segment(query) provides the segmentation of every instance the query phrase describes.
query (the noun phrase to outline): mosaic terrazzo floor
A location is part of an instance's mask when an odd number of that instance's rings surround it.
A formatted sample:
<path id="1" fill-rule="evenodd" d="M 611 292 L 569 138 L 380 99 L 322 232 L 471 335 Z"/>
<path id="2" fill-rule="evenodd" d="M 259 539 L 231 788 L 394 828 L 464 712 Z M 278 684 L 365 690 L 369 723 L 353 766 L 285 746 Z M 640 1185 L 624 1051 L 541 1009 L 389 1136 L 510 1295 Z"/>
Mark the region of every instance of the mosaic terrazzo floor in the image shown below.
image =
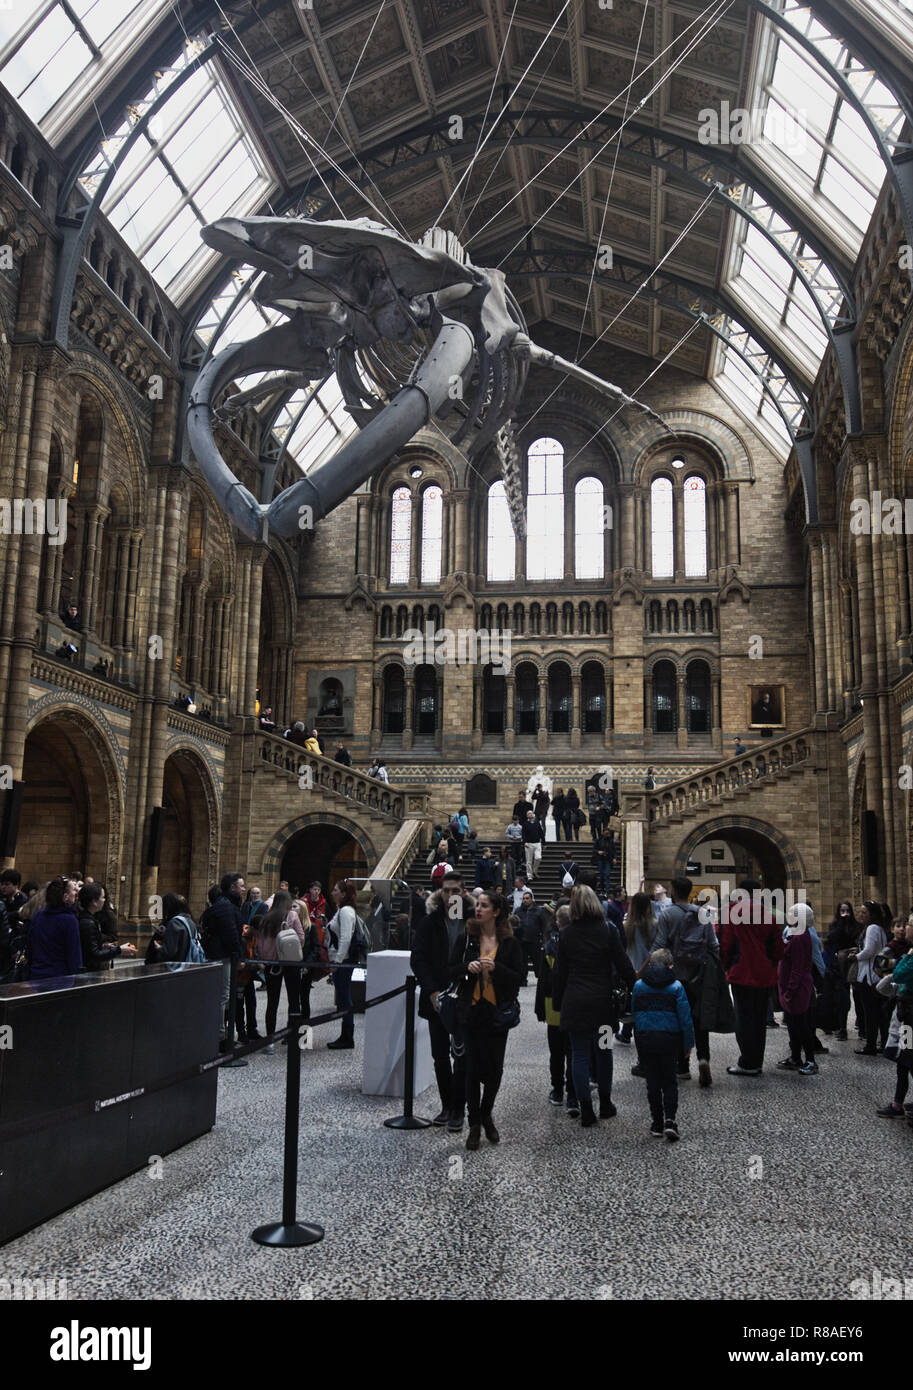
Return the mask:
<path id="1" fill-rule="evenodd" d="M 302 1112 L 299 1217 L 325 1226 L 325 1241 L 307 1250 L 267 1250 L 249 1240 L 254 1225 L 280 1219 L 285 1050 L 253 1056 L 249 1067 L 222 1071 L 217 1128 L 163 1160 L 161 1179 L 138 1173 L 0 1250 L 0 1277 L 66 1279 L 70 1298 L 214 1299 L 256 1296 L 278 1299 L 472 1299 L 492 1296 L 529 1299 L 846 1299 L 853 1279 L 903 1274 L 909 1257 L 908 1231 L 885 1199 L 913 1159 L 913 1133 L 903 1122 L 879 1120 L 873 1110 L 892 1095 L 895 1069 L 884 1060 L 855 1057 L 852 1042 L 834 1042 L 817 1078 L 804 1078 L 771 1069 L 785 1051 L 786 1031 L 768 1032 L 768 1072 L 756 1081 L 724 1074 L 736 1051 L 733 1038 L 713 1038 L 713 1089 L 685 1082 L 678 1116 L 683 1140 L 675 1146 L 651 1138 L 643 1082 L 629 1076 L 635 1049 L 615 1047 L 617 1118 L 586 1131 L 546 1101 L 549 1088 L 544 1029 L 534 1020 L 532 988 L 522 992 L 523 1020 L 508 1044 L 505 1080 L 495 1112 L 503 1142 L 473 1154 L 440 1129 L 404 1134 L 382 1128 L 398 1103 L 360 1094 L 360 1018 L 355 1052 L 326 1052 L 334 1027 L 319 1029 L 315 1052 L 302 1054 Z M 416 1111 L 430 1116 L 438 1109 L 434 1087 L 417 1099 Z M 314 990 L 315 1013 L 329 1007 L 329 986 Z"/>

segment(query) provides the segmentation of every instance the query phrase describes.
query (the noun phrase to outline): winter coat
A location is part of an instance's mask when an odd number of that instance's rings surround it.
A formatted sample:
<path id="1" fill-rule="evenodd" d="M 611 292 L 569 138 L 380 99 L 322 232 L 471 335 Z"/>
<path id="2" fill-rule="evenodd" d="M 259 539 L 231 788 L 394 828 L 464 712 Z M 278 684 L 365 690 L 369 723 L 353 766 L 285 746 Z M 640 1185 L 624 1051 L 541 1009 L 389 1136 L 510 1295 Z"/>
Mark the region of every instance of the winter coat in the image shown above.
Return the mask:
<path id="1" fill-rule="evenodd" d="M 564 794 L 560 794 L 551 801 L 551 807 L 553 818 L 557 821 L 561 820 L 565 814 L 566 806 L 566 798 Z"/>
<path id="2" fill-rule="evenodd" d="M 243 953 L 242 938 L 243 924 L 239 905 L 235 898 L 221 893 L 213 904 L 204 911 L 201 921 L 204 949 L 208 960 L 222 960 L 240 957 Z"/>
<path id="3" fill-rule="evenodd" d="M 533 844 L 545 841 L 545 834 L 541 822 L 535 818 L 531 821 L 525 821 L 522 828 L 522 839 L 525 844 L 531 843 Z"/>
<path id="4" fill-rule="evenodd" d="M 668 966 L 655 964 L 648 967 L 643 976 L 634 986 L 632 997 L 635 1038 L 639 1054 L 671 1053 L 678 1056 L 681 1049 L 687 1052 L 694 1046 L 693 1020 L 685 989 Z"/>
<path id="5" fill-rule="evenodd" d="M 498 1005 L 517 999 L 521 985 L 525 984 L 526 976 L 525 958 L 520 943 L 511 935 L 499 941 L 494 967 L 490 973 L 490 978 Z M 463 981 L 465 988 L 464 1001 L 473 992 L 475 983 L 480 977 L 467 971 L 467 965 L 480 957 L 480 937 L 467 935 L 455 942 L 450 959 L 450 979 Z M 468 1012 L 473 1013 L 477 1005 Z"/>
<path id="6" fill-rule="evenodd" d="M 550 799 L 548 793 L 543 790 L 535 797 L 534 808 L 536 816 L 543 818 L 547 815 L 550 804 Z"/>
<path id="7" fill-rule="evenodd" d="M 78 918 L 81 948 L 84 967 L 87 971 L 96 971 L 107 970 L 113 959 L 121 954 L 121 946 L 114 944 L 106 944 L 103 939 L 101 927 L 97 918 L 88 912 L 81 912 Z"/>
<path id="8" fill-rule="evenodd" d="M 560 944 L 560 931 L 554 927 L 549 933 L 543 945 L 535 998 L 534 1011 L 537 1019 L 549 1026 L 560 1027 L 560 1012 L 555 1008 L 552 995 L 553 987 L 553 974 Z"/>
<path id="9" fill-rule="evenodd" d="M 720 945 L 722 962 L 729 984 L 770 989 L 777 983 L 777 965 L 783 955 L 784 950 L 780 927 L 771 920 L 764 921 L 764 909 L 751 905 L 751 921 L 730 922 L 728 910 L 720 930 Z M 738 904 L 740 913 L 745 911 L 745 904 Z"/>
<path id="10" fill-rule="evenodd" d="M 532 803 L 528 800 L 524 798 L 516 802 L 512 810 L 512 818 L 518 818 L 522 824 L 525 820 L 528 811 L 534 809 Z"/>
<path id="11" fill-rule="evenodd" d="M 575 818 L 576 812 L 580 810 L 580 802 L 579 797 L 575 791 L 570 791 L 566 797 L 566 813 Z"/>
<path id="12" fill-rule="evenodd" d="M 560 949 L 553 976 L 553 1001 L 561 1016 L 561 1029 L 572 1032 L 589 1032 L 604 1024 L 617 1025 L 618 1014 L 612 993 L 617 976 L 628 985 L 634 985 L 635 973 L 617 936 L 601 916 L 572 919 L 563 930 Z"/>
<path id="13" fill-rule="evenodd" d="M 475 886 L 484 888 L 495 887 L 497 878 L 498 861 L 491 857 L 482 856 L 476 862 L 475 871 Z"/>
<path id="14" fill-rule="evenodd" d="M 426 899 L 424 920 L 414 921 L 414 938 L 409 966 L 420 987 L 419 1014 L 422 1018 L 431 1018 L 435 1011 L 429 996 L 443 989 L 451 982 L 450 956 L 454 946 L 465 938 L 465 922 L 475 914 L 475 899 L 469 894 L 462 895 L 463 919 L 452 918 L 444 903 L 440 890 Z"/>
<path id="15" fill-rule="evenodd" d="M 796 1015 L 804 1014 L 810 1006 L 813 993 L 812 954 L 812 943 L 807 931 L 789 935 L 785 944 L 784 953 L 778 968 L 778 990 L 781 1003 L 785 1012 Z"/>
<path id="16" fill-rule="evenodd" d="M 898 987 L 898 998 L 905 999 L 913 995 L 913 951 L 909 951 L 896 965 L 891 978 Z"/>
<path id="17" fill-rule="evenodd" d="M 83 968 L 79 924 L 73 907 L 62 905 L 58 907 L 45 907 L 36 912 L 31 921 L 28 936 L 28 951 L 31 981 L 74 975 Z"/>
<path id="18" fill-rule="evenodd" d="M 519 907 L 516 914 L 520 923 L 519 935 L 524 945 L 534 948 L 538 948 L 543 932 L 544 925 L 541 911 L 534 904 L 528 908 Z"/>

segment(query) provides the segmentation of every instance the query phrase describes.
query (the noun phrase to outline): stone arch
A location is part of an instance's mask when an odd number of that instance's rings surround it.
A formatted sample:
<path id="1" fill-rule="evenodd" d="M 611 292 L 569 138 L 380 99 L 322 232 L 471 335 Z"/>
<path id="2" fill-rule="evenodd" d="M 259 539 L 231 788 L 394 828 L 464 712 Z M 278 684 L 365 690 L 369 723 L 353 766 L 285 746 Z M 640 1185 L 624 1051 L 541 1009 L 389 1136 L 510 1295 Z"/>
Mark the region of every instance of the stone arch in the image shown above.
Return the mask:
<path id="1" fill-rule="evenodd" d="M 863 873 L 862 838 L 862 827 L 863 813 L 867 805 L 866 780 L 866 758 L 863 752 L 858 758 L 852 785 L 850 802 L 851 806 L 850 847 L 852 881 L 854 902 L 862 902 L 865 896 L 865 887 Z"/>
<path id="2" fill-rule="evenodd" d="M 204 904 L 208 886 L 218 878 L 218 859 L 220 840 L 220 808 L 216 782 L 207 760 L 195 746 L 180 737 L 169 742 L 163 773 L 162 803 L 166 812 L 159 869 L 158 891 L 175 891 L 186 897 L 192 907 Z M 174 837 L 174 820 L 180 833 Z"/>
<path id="3" fill-rule="evenodd" d="M 741 435 L 729 425 L 712 415 L 696 410 L 663 411 L 663 418 L 675 434 L 675 447 L 687 448 L 689 442 L 704 455 L 708 454 L 718 469 L 718 477 L 753 481 L 755 476 L 751 455 Z M 628 480 L 636 482 L 642 481 L 645 470 L 657 453 L 670 449 L 670 435 L 660 432 L 658 426 L 649 418 L 638 421 L 635 427 L 637 448 Z"/>
<path id="4" fill-rule="evenodd" d="M 768 822 L 752 817 L 733 815 L 722 815 L 705 822 L 690 833 L 681 844 L 675 858 L 675 873 L 684 875 L 687 864 L 698 844 L 716 836 L 724 838 L 727 831 L 745 830 L 770 841 L 780 854 L 786 871 L 787 885 L 794 892 L 808 883 L 803 862 L 798 850 L 789 838 Z"/>
<path id="5" fill-rule="evenodd" d="M 146 511 L 147 472 L 144 466 L 146 455 L 134 417 L 134 412 L 124 398 L 120 382 L 104 360 L 77 349 L 73 354 L 73 364 L 58 383 L 58 400 L 63 392 L 74 396 L 79 394 L 78 383 L 82 382 L 101 398 L 123 440 L 129 463 L 128 476 L 118 473 L 117 480 L 129 499 L 131 525 L 138 526 Z M 107 432 L 102 443 L 107 444 Z"/>
<path id="6" fill-rule="evenodd" d="M 268 883 L 277 882 L 283 853 L 290 840 L 301 830 L 313 826 L 331 825 L 346 831 L 356 842 L 364 853 L 369 865 L 376 865 L 380 856 L 369 835 L 351 818 L 332 812 L 322 812 L 303 815 L 287 823 L 270 838 L 260 857 L 260 870 L 249 868 L 248 873 L 260 872 Z"/>
<path id="7" fill-rule="evenodd" d="M 112 729 L 101 715 L 76 706 L 71 698 L 53 701 L 35 709 L 28 725 L 23 770 L 24 790 L 22 824 L 16 855 L 33 873 L 50 875 L 79 868 L 104 881 L 115 895 L 119 884 L 124 816 L 124 764 Z M 50 861 L 56 819 L 61 827 L 70 826 L 67 848 L 85 862 L 71 864 Z M 40 773 L 46 790 L 45 813 L 30 823 L 30 784 L 37 794 Z"/>

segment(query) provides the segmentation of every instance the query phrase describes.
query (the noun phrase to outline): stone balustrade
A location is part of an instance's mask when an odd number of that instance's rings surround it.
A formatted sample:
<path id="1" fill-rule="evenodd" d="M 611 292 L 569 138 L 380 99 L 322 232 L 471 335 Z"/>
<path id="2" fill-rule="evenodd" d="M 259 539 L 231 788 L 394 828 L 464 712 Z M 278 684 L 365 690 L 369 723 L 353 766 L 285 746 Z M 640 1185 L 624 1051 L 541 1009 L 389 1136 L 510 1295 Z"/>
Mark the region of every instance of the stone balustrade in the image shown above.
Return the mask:
<path id="1" fill-rule="evenodd" d="M 790 769 L 808 763 L 812 750 L 809 730 L 786 736 L 761 748 L 757 748 L 657 789 L 648 799 L 648 816 L 651 823 L 672 817 L 684 815 L 707 803 L 719 800 L 731 792 L 786 775 Z"/>

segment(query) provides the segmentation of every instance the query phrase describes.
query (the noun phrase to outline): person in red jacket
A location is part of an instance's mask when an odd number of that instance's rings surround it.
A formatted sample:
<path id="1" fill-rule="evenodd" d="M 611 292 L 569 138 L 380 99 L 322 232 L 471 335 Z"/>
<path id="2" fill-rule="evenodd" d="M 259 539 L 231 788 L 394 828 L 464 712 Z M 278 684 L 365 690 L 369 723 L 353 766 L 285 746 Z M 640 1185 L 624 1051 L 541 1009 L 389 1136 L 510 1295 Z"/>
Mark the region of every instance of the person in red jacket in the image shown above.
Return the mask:
<path id="1" fill-rule="evenodd" d="M 778 966 L 778 989 L 789 1034 L 791 1055 L 777 1064 L 780 1070 L 798 1071 L 804 1075 L 817 1074 L 819 1069 L 815 1061 L 815 1035 L 811 1017 L 811 1006 L 814 995 L 812 959 L 812 943 L 807 928 L 814 925 L 814 913 L 807 903 L 799 903 L 792 907 L 787 914 L 786 942 L 783 956 Z M 805 1064 L 801 1063 L 803 1050 L 805 1055 Z"/>
<path id="2" fill-rule="evenodd" d="M 738 1064 L 727 1068 L 729 1075 L 758 1076 L 762 1073 L 765 1048 L 768 991 L 777 982 L 777 966 L 784 950 L 781 932 L 771 913 L 760 901 L 761 884 L 756 880 L 746 879 L 739 884 L 739 891 L 725 903 L 720 933 L 721 961 L 732 991 L 735 1012 L 735 1030 L 740 1052 Z"/>

